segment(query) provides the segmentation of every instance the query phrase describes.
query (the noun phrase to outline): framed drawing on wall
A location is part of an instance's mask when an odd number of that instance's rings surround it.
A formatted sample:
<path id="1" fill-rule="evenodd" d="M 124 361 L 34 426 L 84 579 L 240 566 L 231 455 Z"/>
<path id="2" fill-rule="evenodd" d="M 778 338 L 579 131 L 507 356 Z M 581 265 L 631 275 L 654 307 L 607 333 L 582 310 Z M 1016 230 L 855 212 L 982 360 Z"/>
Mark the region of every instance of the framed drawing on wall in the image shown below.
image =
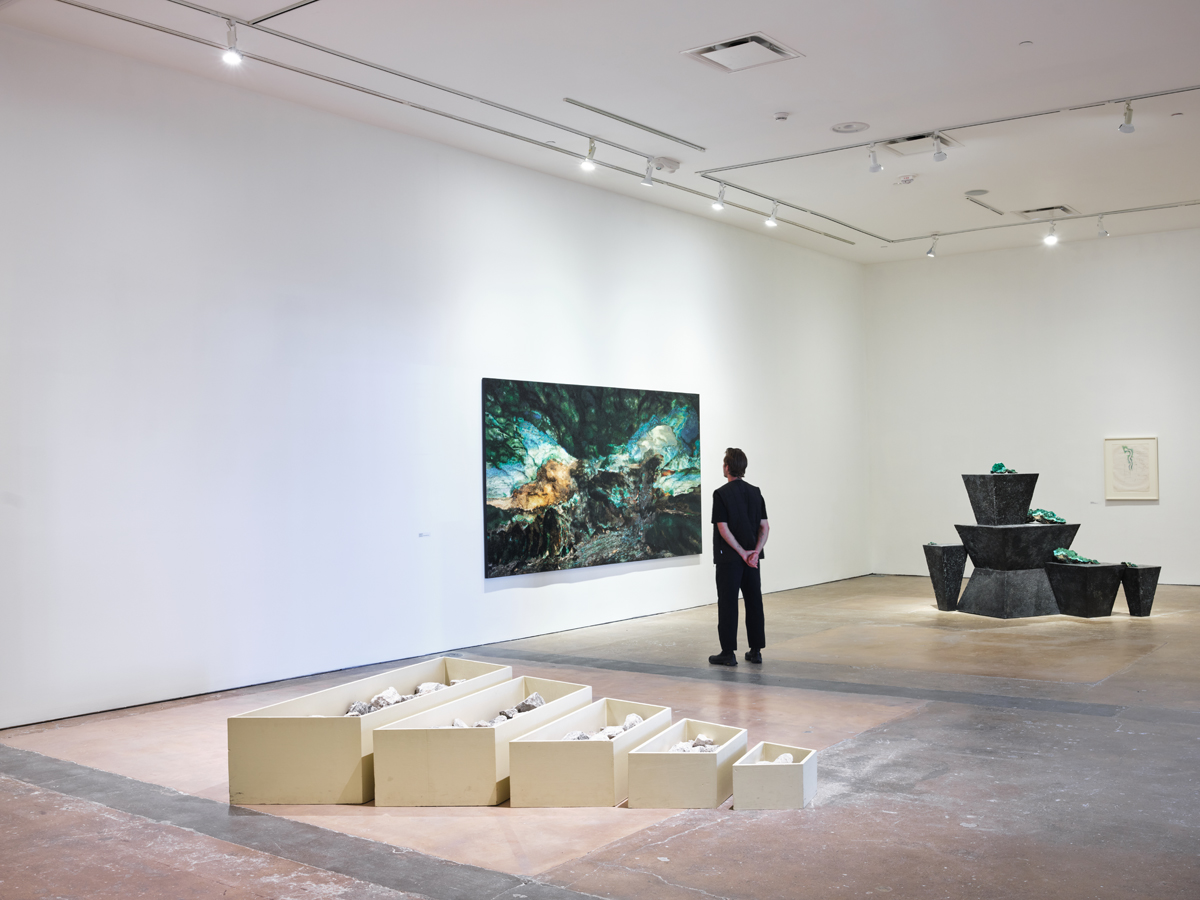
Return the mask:
<path id="1" fill-rule="evenodd" d="M 1158 458 L 1156 437 L 1138 438 L 1110 438 L 1104 440 L 1105 476 L 1105 500 L 1159 500 Z"/>

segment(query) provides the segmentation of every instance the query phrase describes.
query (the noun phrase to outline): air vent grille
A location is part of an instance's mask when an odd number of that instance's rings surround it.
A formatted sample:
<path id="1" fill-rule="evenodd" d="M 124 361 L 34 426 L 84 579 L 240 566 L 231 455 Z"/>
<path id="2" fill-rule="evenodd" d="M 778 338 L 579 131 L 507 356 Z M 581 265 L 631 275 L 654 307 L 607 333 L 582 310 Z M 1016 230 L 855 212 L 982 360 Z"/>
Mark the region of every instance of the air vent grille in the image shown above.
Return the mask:
<path id="1" fill-rule="evenodd" d="M 915 135 L 892 141 L 888 141 L 883 144 L 885 148 L 900 156 L 911 156 L 934 152 L 933 145 L 933 133 Z M 956 149 L 963 146 L 960 142 L 944 134 L 940 134 L 940 141 L 943 148 Z"/>
<path id="2" fill-rule="evenodd" d="M 1078 210 L 1066 205 L 1057 205 L 1027 210 L 1017 211 L 1014 213 L 1030 221 L 1041 220 L 1047 220 L 1065 216 L 1074 216 L 1079 215 Z"/>
<path id="3" fill-rule="evenodd" d="M 793 50 L 761 33 L 756 33 L 696 48 L 683 52 L 698 61 L 727 73 L 739 71 L 804 56 L 797 51 Z"/>

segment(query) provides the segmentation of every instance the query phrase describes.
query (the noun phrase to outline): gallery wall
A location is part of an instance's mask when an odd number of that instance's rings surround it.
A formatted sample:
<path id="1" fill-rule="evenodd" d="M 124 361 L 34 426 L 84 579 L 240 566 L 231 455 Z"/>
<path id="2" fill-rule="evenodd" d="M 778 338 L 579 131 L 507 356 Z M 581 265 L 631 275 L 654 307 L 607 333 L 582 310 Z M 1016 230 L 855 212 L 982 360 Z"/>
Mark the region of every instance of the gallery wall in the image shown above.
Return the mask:
<path id="1" fill-rule="evenodd" d="M 483 580 L 480 379 L 487 376 L 699 392 L 706 495 L 719 484 L 723 447 L 739 444 L 750 456 L 748 479 L 765 489 L 773 528 L 763 583 L 772 591 L 863 574 L 868 565 L 862 269 L 857 266 L 719 224 L 215 83 L 17 30 L 0 29 L 0 204 L 0 727 L 577 627 L 713 602 L 712 569 L 707 556 Z"/>
<path id="2" fill-rule="evenodd" d="M 974 521 L 960 474 L 983 471 L 1000 461 L 1021 472 L 1040 473 L 1034 504 L 1082 524 L 1072 547 L 1092 559 L 1161 564 L 1163 583 L 1200 584 L 1197 513 L 1200 503 L 1200 359 L 1200 230 L 1121 237 L 1119 217 L 1105 221 L 1112 238 L 1045 245 L 868 267 L 868 381 L 871 469 L 871 569 L 878 573 L 926 574 L 921 544 L 931 541 L 958 543 L 954 524 Z M 1159 437 L 1160 501 L 1105 501 L 1102 461 L 1104 437 Z"/>

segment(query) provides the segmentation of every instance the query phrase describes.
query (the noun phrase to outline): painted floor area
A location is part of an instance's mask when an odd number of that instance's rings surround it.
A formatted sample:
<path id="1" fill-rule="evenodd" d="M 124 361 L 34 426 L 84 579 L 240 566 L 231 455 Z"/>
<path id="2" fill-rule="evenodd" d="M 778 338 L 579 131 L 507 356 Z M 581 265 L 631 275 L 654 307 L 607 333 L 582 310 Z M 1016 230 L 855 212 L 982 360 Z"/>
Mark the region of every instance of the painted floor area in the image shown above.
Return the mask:
<path id="1" fill-rule="evenodd" d="M 814 805 L 802 811 L 670 810 L 389 809 L 366 806 L 320 806 L 228 807 L 224 722 L 232 715 L 399 665 L 392 663 L 0 732 L 0 745 L 28 753 L 0 759 L 0 897 L 133 896 L 457 897 L 772 898 L 818 896 L 1195 898 L 1200 885 L 1200 587 L 1161 586 L 1151 618 L 1129 618 L 1120 597 L 1112 618 L 1091 621 L 1064 617 L 1002 621 L 937 611 L 927 578 L 868 577 L 768 596 L 765 665 L 716 670 L 705 662 L 716 646 L 714 606 L 466 650 L 463 655 L 512 665 L 514 673 L 592 684 L 594 695 L 670 705 L 674 714 L 749 728 L 750 744 L 763 740 L 819 749 L 819 789 Z M 129 814 L 159 801 L 132 796 L 164 788 L 195 805 L 195 811 Z M 71 864 L 54 864 L 57 835 Z"/>

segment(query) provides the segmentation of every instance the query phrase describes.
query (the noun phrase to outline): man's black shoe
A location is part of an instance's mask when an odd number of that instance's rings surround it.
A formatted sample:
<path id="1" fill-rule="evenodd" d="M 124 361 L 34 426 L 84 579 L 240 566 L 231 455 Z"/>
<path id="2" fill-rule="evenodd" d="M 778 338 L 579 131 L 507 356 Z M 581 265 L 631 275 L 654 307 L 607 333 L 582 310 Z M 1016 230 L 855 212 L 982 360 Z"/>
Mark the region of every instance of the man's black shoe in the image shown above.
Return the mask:
<path id="1" fill-rule="evenodd" d="M 714 665 L 731 666 L 737 666 L 738 664 L 735 653 L 731 651 L 721 653 L 716 655 L 712 655 L 708 658 L 710 664 Z"/>
<path id="2" fill-rule="evenodd" d="M 745 658 L 747 662 L 758 664 L 762 664 L 762 659 L 760 651 L 756 649 L 746 651 Z"/>

